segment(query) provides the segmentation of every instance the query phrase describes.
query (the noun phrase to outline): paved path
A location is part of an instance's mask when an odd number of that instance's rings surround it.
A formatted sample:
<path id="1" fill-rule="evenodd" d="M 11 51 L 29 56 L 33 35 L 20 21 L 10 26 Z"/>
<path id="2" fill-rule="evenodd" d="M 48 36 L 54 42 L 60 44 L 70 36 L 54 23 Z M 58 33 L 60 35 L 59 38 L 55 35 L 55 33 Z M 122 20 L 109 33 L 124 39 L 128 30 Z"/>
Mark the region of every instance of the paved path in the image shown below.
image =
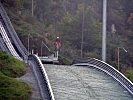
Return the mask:
<path id="1" fill-rule="evenodd" d="M 40 94 L 41 94 L 38 86 L 37 80 L 36 80 L 34 75 L 33 72 L 29 66 L 27 68 L 27 73 L 23 76 L 19 78 L 16 78 L 23 81 L 27 83 L 32 89 L 32 94 L 30 99 L 33 100 L 43 100 L 40 98 L 42 98 Z"/>
<path id="2" fill-rule="evenodd" d="M 38 85 L 41 95 L 42 99 L 45 100 L 51 100 L 51 98 L 49 94 L 48 88 L 44 77 L 42 71 L 41 73 L 42 70 L 41 69 L 35 61 L 31 60 L 29 60 L 29 63 L 30 67 L 33 67 L 31 68 L 34 73 L 35 77 L 37 81 Z"/>
<path id="3" fill-rule="evenodd" d="M 53 65 L 44 65 L 45 68 L 47 72 L 55 97 L 56 100 L 133 100 L 133 98 L 128 92 L 109 76 L 103 73 L 98 71 L 95 69 L 84 67 L 71 66 Z"/>

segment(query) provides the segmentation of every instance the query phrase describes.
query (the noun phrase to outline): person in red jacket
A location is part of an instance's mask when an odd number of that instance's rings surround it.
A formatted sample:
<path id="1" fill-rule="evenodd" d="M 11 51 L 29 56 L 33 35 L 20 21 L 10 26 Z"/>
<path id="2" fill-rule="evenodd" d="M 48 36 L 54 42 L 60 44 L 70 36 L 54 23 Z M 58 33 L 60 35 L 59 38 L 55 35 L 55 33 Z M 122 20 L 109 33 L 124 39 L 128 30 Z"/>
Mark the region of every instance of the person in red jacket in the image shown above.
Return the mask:
<path id="1" fill-rule="evenodd" d="M 61 46 L 60 40 L 58 36 L 56 39 L 55 45 L 56 49 L 55 56 L 58 60 L 58 56 L 59 50 Z"/>
<path id="2" fill-rule="evenodd" d="M 57 50 L 59 50 L 59 49 L 61 46 L 60 40 L 58 36 L 55 43 L 55 45 Z"/>

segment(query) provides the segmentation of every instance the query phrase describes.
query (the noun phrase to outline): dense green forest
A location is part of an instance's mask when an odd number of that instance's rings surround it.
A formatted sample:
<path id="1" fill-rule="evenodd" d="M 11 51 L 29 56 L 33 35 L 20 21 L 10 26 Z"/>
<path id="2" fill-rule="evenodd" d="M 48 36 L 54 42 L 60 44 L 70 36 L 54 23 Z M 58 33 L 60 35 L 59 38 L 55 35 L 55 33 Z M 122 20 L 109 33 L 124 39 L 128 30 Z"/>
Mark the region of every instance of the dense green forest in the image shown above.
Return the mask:
<path id="1" fill-rule="evenodd" d="M 32 7 L 32 0 L 2 0 L 2 2 L 6 8 L 14 27 L 20 38 L 25 37 L 29 34 L 33 34 L 31 35 L 34 36 L 34 41 L 39 40 L 38 37 L 45 41 L 52 51 L 54 51 L 54 42 L 57 36 L 59 36 L 61 40 L 61 45 L 60 54 L 67 58 L 72 59 L 75 57 L 80 57 L 81 41 L 81 33 L 84 32 L 83 43 L 83 57 L 93 57 L 101 59 L 102 33 L 102 0 L 33 0 L 33 17 L 31 13 Z M 120 49 L 120 66 L 122 70 L 126 70 L 127 68 L 131 68 L 133 65 L 133 28 L 133 0 L 107 0 L 107 63 L 108 63 L 117 68 L 117 57 L 118 47 L 124 47 L 128 51 L 127 53 Z M 35 51 L 40 53 L 39 41 L 38 44 L 33 43 L 30 49 L 35 49 Z M 23 44 L 27 47 L 26 43 Z"/>

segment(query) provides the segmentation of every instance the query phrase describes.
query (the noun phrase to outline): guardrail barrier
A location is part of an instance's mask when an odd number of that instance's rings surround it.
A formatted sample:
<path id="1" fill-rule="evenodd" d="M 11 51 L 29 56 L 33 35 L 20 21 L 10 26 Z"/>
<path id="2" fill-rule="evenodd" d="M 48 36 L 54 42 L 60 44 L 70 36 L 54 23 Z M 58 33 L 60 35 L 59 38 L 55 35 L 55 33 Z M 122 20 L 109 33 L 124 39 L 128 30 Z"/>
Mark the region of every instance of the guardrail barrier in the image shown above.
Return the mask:
<path id="1" fill-rule="evenodd" d="M 110 65 L 100 60 L 93 58 L 88 58 L 82 59 L 78 58 L 74 60 L 73 61 L 73 65 L 82 66 L 89 66 L 94 67 L 106 73 L 112 77 L 118 82 L 125 88 L 133 95 L 133 83 L 128 79 L 121 73 L 113 67 Z"/>

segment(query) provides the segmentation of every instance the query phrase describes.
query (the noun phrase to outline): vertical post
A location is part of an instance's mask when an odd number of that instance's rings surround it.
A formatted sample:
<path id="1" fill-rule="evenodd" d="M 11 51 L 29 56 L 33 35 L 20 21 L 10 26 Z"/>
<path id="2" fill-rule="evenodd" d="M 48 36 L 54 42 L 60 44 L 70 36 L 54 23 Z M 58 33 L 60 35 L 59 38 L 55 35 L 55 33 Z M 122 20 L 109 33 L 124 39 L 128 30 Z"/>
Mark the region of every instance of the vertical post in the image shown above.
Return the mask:
<path id="1" fill-rule="evenodd" d="M 43 40 L 41 43 L 41 58 L 42 56 L 42 52 Z"/>
<path id="2" fill-rule="evenodd" d="M 107 0 L 103 0 L 103 28 L 102 41 L 102 59 L 105 63 L 106 61 L 106 24 L 107 16 L 106 18 L 107 12 Z"/>
<path id="3" fill-rule="evenodd" d="M 29 54 L 29 35 L 31 34 L 28 34 L 28 56 Z"/>
<path id="4" fill-rule="evenodd" d="M 32 0 L 32 18 L 34 15 L 34 1 Z"/>
<path id="5" fill-rule="evenodd" d="M 57 54 L 56 57 L 58 61 L 58 49 L 57 51 Z"/>
<path id="6" fill-rule="evenodd" d="M 126 52 L 128 51 L 126 49 L 122 47 L 118 47 L 118 72 L 120 69 L 120 48 L 124 50 Z"/>
<path id="7" fill-rule="evenodd" d="M 82 26 L 82 30 L 81 43 L 81 59 L 83 56 L 83 45 L 84 33 L 84 3 L 83 5 L 83 17 Z"/>
<path id="8" fill-rule="evenodd" d="M 66 8 L 66 2 L 68 1 L 64 0 L 63 1 L 63 6 L 66 14 L 67 11 Z"/>
<path id="9" fill-rule="evenodd" d="M 118 72 L 119 70 L 119 46 L 118 48 Z"/>
<path id="10" fill-rule="evenodd" d="M 32 54 L 34 54 L 34 50 L 32 48 Z"/>

